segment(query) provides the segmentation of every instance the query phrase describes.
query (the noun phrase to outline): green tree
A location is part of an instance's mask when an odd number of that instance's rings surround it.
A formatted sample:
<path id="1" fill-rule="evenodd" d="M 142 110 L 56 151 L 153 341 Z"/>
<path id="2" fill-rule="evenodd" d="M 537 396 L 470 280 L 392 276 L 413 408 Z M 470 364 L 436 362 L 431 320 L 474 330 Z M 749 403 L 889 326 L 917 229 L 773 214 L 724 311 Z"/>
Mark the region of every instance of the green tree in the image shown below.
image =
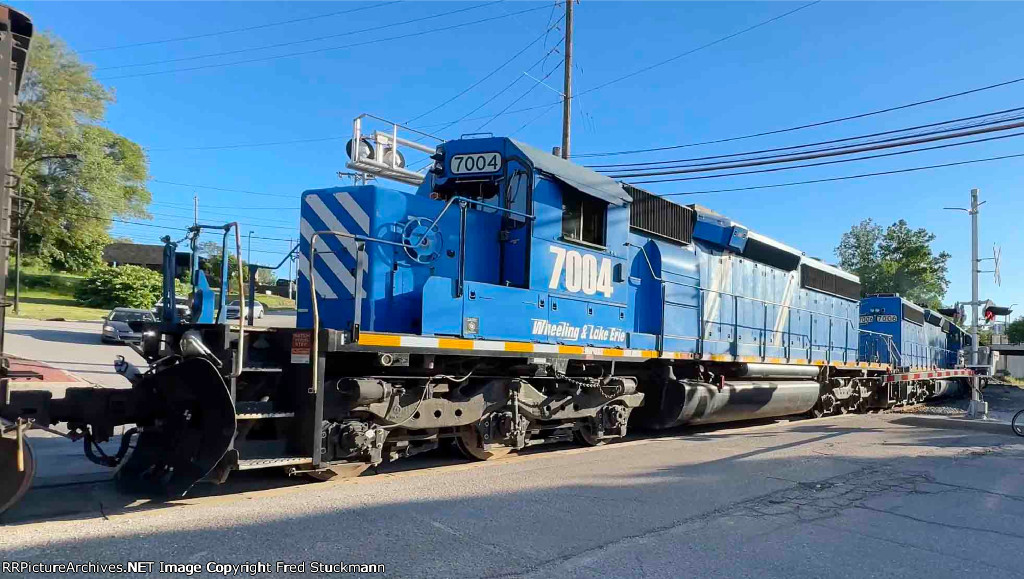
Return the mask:
<path id="1" fill-rule="evenodd" d="M 209 284 L 214 288 L 219 288 L 221 281 L 222 257 L 222 248 L 220 242 L 212 241 L 199 242 L 197 250 L 202 259 L 201 268 L 205 273 Z M 237 293 L 237 284 L 238 260 L 235 255 L 231 254 L 229 245 L 228 263 L 230 280 L 229 287 L 229 293 Z M 248 270 L 243 259 L 243 281 L 248 281 Z"/>
<path id="2" fill-rule="evenodd" d="M 103 267 L 95 269 L 92 274 L 81 282 L 75 290 L 75 298 L 84 305 L 100 308 L 125 307 L 150 309 L 162 295 L 162 275 L 158 272 L 143 267 L 131 265 L 124 265 L 116 267 Z M 187 296 L 191 290 L 188 286 L 176 280 L 176 296 Z"/>
<path id="3" fill-rule="evenodd" d="M 862 294 L 885 293 L 898 293 L 909 300 L 933 308 L 938 308 L 949 284 L 947 277 L 949 254 L 942 251 L 936 256 L 930 247 L 936 236 L 923 228 L 911 229 L 905 220 L 900 220 L 883 231 L 881 226 L 868 219 L 853 227 L 843 235 L 835 251 L 842 268 L 861 277 Z"/>
<path id="4" fill-rule="evenodd" d="M 1006 333 L 1008 341 L 1013 344 L 1017 344 L 1024 343 L 1024 317 L 1019 317 L 1009 324 L 1006 329 Z"/>
<path id="5" fill-rule="evenodd" d="M 145 184 L 148 177 L 148 161 L 139 145 L 101 125 L 107 105 L 114 100 L 113 94 L 92 77 L 92 67 L 85 64 L 56 37 L 43 32 L 33 39 L 32 51 L 20 98 L 24 119 L 18 135 L 15 169 L 19 174 L 27 168 L 21 184 L 22 193 L 35 201 L 35 210 L 23 227 L 24 252 L 39 255 L 43 262 L 58 270 L 83 271 L 99 265 L 102 249 L 110 240 L 108 233 L 112 217 L 149 217 L 145 208 L 152 198 Z M 69 153 L 77 154 L 78 160 L 54 160 L 32 163 L 35 159 L 49 155 L 63 155 Z"/>

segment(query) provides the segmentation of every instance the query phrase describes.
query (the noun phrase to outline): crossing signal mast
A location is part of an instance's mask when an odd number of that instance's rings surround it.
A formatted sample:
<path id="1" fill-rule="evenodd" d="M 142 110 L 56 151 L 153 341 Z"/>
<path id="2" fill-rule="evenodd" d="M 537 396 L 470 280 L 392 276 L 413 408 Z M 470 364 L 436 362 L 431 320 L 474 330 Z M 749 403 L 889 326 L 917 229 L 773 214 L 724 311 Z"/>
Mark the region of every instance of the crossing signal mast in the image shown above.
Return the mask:
<path id="1" fill-rule="evenodd" d="M 993 258 L 979 258 L 979 232 L 978 217 L 981 207 L 985 202 L 979 202 L 980 189 L 971 189 L 971 203 L 969 208 L 947 207 L 943 209 L 963 211 L 971 216 L 971 276 L 972 298 L 967 304 L 971 306 L 971 331 L 970 366 L 978 372 L 979 368 L 978 350 L 979 344 L 978 332 L 981 322 L 980 315 L 984 315 L 985 319 L 990 321 L 999 315 L 1010 315 L 1011 309 L 997 306 L 990 300 L 979 300 L 979 273 L 993 273 L 996 286 L 1001 285 L 1001 275 L 1000 271 L 1001 249 L 997 246 L 993 246 Z M 978 379 L 975 378 L 968 414 L 972 417 L 985 417 L 987 413 L 987 403 L 982 400 Z M 980 270 L 981 261 L 991 260 L 995 263 L 993 270 Z M 979 307 L 983 307 L 983 314 L 979 314 Z"/>

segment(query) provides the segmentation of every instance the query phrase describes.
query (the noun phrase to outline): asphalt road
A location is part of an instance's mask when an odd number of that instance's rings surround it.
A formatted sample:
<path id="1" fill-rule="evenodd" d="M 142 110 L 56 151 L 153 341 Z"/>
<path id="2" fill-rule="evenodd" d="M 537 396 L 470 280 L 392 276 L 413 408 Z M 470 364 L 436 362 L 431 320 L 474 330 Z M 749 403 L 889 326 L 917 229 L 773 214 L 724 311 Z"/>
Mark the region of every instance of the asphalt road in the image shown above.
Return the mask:
<path id="1" fill-rule="evenodd" d="M 116 496 L 107 484 L 33 490 L 7 520 L 7 532 L 0 534 L 0 550 L 3 560 L 125 562 L 139 560 L 183 564 L 293 563 L 332 562 L 384 564 L 386 576 L 403 577 L 858 577 L 905 577 L 1024 576 L 1024 444 L 1011 435 L 945 427 L 949 418 L 866 415 L 687 432 L 589 449 L 558 447 L 488 463 L 466 463 L 452 458 L 426 457 L 407 460 L 404 470 L 340 481 L 300 484 L 270 473 L 238 477 L 223 486 L 199 489 L 200 496 L 154 505 Z"/>

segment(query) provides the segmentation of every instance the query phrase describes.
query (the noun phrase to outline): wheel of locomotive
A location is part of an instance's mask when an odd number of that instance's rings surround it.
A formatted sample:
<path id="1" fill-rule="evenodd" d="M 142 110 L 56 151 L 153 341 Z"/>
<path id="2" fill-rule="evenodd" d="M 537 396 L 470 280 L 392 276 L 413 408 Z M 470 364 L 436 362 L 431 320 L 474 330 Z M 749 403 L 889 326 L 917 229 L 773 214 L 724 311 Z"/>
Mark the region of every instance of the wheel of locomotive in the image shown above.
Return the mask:
<path id="1" fill-rule="evenodd" d="M 819 418 L 827 415 L 831 415 L 836 413 L 839 403 L 831 393 L 825 393 L 819 400 L 811 410 L 811 416 L 815 418 Z"/>
<path id="2" fill-rule="evenodd" d="M 478 430 L 474 425 L 466 425 L 458 428 L 456 432 L 455 445 L 464 456 L 469 459 L 481 461 L 491 460 L 504 457 L 513 449 L 508 446 L 491 444 L 485 449 Z"/>
<path id="3" fill-rule="evenodd" d="M 32 449 L 27 440 L 23 440 L 22 448 L 23 470 L 19 471 L 17 467 L 17 455 L 18 443 L 16 439 L 8 436 L 0 437 L 0 514 L 15 505 L 29 489 L 33 480 L 36 467 L 36 462 Z"/>
<path id="4" fill-rule="evenodd" d="M 819 399 L 808 413 L 811 418 L 820 418 L 825 416 L 825 412 L 822 406 L 821 400 Z"/>
<path id="5" fill-rule="evenodd" d="M 574 441 L 580 445 L 593 447 L 606 444 L 608 440 L 599 438 L 598 435 L 593 426 L 592 421 L 587 420 L 573 433 Z"/>
<path id="6" fill-rule="evenodd" d="M 857 403 L 854 410 L 858 413 L 868 413 L 868 403 L 866 399 L 860 398 Z"/>

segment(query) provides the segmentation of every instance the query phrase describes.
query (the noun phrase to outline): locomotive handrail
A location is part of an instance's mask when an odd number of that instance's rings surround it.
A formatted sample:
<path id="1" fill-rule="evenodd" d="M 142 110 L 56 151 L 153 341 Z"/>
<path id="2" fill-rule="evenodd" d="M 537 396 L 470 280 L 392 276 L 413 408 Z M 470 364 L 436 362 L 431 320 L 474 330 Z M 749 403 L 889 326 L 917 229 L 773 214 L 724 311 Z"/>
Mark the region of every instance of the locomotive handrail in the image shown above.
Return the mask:
<path id="1" fill-rule="evenodd" d="M 536 219 L 534 215 L 521 212 L 495 205 L 490 204 L 460 196 L 452 196 L 446 203 L 439 214 L 431 222 L 431 224 L 425 232 L 420 236 L 417 245 L 421 244 L 428 234 L 429 235 L 455 201 L 460 201 L 469 204 L 474 204 L 514 215 L 520 216 L 526 219 L 532 220 Z"/>
<path id="2" fill-rule="evenodd" d="M 627 241 L 624 245 L 639 249 L 647 264 L 653 279 L 662 283 L 671 284 L 683 287 L 696 289 L 702 292 L 710 292 L 734 298 L 734 310 L 737 310 L 738 298 L 761 303 L 766 306 L 771 305 L 787 309 L 787 314 L 791 319 L 792 311 L 806 312 L 812 315 L 821 315 L 831 318 L 837 318 L 845 321 L 849 327 L 859 333 L 881 336 L 886 345 L 890 355 L 890 359 L 902 359 L 902 355 L 897 355 L 898 349 L 895 353 L 892 335 L 862 329 L 853 325 L 852 320 L 838 315 L 811 310 L 788 304 L 779 303 L 750 296 L 745 296 L 726 291 L 703 287 L 699 285 L 692 285 L 664 279 L 655 272 L 653 265 L 644 247 Z M 701 330 L 699 338 L 703 343 L 705 331 L 704 324 L 722 324 L 722 322 L 714 322 L 703 318 L 703 307 L 700 312 L 701 320 Z M 738 343 L 738 336 L 736 330 L 739 326 L 738 317 L 734 311 L 734 335 L 733 342 Z M 777 334 L 793 334 L 792 330 L 779 332 L 773 329 L 771 332 L 773 341 Z M 669 302 L 663 291 L 662 301 L 663 305 Z M 760 331 L 767 337 L 768 330 L 763 326 Z M 767 312 L 766 313 L 764 323 L 765 327 L 767 323 Z M 812 339 L 809 346 L 813 347 Z M 664 335 L 664 326 L 661 331 Z M 787 350 L 790 345 L 786 344 Z"/>
<path id="3" fill-rule="evenodd" d="M 351 239 L 357 242 L 355 286 L 353 290 L 354 306 L 353 329 L 357 333 L 361 315 L 362 261 L 366 242 L 415 249 L 415 247 L 399 242 L 353 234 L 346 231 L 322 230 L 313 233 L 310 239 L 310 256 L 307 275 L 309 280 L 313 320 L 313 326 L 311 350 L 312 382 L 309 392 L 316 393 L 318 386 L 318 353 L 319 317 L 318 303 L 315 287 L 315 269 L 316 243 L 321 236 L 331 236 Z"/>

